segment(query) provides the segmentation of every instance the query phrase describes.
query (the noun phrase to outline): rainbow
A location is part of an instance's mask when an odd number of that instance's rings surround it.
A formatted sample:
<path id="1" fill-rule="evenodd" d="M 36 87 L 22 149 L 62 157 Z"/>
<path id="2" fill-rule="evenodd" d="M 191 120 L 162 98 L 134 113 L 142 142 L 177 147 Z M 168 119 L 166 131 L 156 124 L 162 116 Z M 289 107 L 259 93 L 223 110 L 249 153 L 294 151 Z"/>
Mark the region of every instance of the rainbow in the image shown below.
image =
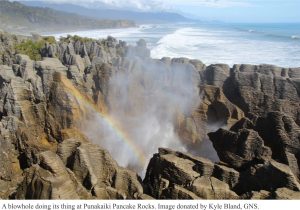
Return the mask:
<path id="1" fill-rule="evenodd" d="M 83 104 L 89 108 L 90 108 L 101 117 L 108 126 L 113 129 L 113 130 L 118 137 L 120 139 L 129 146 L 129 147 L 135 155 L 142 166 L 144 166 L 146 162 L 146 158 L 144 154 L 144 151 L 138 147 L 134 141 L 132 141 L 116 120 L 111 117 L 102 110 L 99 110 L 99 109 L 91 99 L 84 95 L 75 87 L 74 86 L 71 81 L 64 77 L 63 75 L 59 74 L 59 80 L 69 92 L 75 99 L 79 105 L 80 106 Z M 85 110 L 85 109 L 81 107 L 81 110 Z"/>

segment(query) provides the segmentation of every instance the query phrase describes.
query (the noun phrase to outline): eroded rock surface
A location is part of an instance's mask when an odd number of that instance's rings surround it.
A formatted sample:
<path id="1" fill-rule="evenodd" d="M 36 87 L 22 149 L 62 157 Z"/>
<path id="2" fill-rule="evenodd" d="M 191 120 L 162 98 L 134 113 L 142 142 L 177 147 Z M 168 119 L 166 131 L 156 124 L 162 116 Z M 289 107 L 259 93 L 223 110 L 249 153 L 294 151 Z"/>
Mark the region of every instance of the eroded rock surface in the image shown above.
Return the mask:
<path id="1" fill-rule="evenodd" d="M 210 160 L 199 157 L 196 157 L 192 155 L 161 148 L 158 153 L 153 156 L 148 166 L 146 176 L 144 180 L 145 192 L 158 199 L 164 198 L 173 199 L 190 199 L 194 198 L 209 199 L 234 199 L 239 197 L 230 189 L 228 184 L 212 176 L 215 166 Z M 224 173 L 218 177 L 224 177 L 224 180 L 226 180 Z"/>
<path id="2" fill-rule="evenodd" d="M 26 38 L 0 32 L 0 168 L 0 198 L 39 199 L 230 199 L 299 199 L 300 132 L 299 90 L 300 72 L 299 68 L 284 68 L 268 65 L 236 65 L 232 68 L 223 64 L 205 66 L 201 61 L 184 58 L 163 58 L 159 60 L 151 59 L 149 50 L 143 40 L 139 41 L 135 47 L 111 37 L 102 40 L 98 40 L 70 37 L 55 43 L 47 43 L 40 50 L 42 60 L 38 61 L 31 60 L 27 55 L 17 54 L 16 45 Z M 120 166 L 106 149 L 94 144 L 77 128 L 83 118 L 88 118 L 90 114 L 82 101 L 86 101 L 88 106 L 100 113 L 105 113 L 112 106 L 118 106 L 117 100 L 112 104 L 108 103 L 109 91 L 112 91 L 110 80 L 116 72 L 121 71 L 128 75 L 133 72 L 143 75 L 147 69 L 140 61 L 146 61 L 148 69 L 154 66 L 163 69 L 160 73 L 161 81 L 170 82 L 170 78 L 181 76 L 175 68 L 189 72 L 187 79 L 193 86 L 199 100 L 185 113 L 177 113 L 174 122 L 174 127 L 183 144 L 192 154 L 160 148 L 158 153 L 151 158 L 143 181 L 135 171 Z M 202 142 L 208 139 L 207 132 L 218 157 L 215 162 L 199 156 Z M 138 90 L 157 87 L 157 79 L 152 83 L 139 79 L 129 85 L 129 94 L 133 97 L 141 97 L 135 93 Z M 140 101 L 138 105 L 133 103 L 126 108 L 128 114 L 136 114 L 144 101 Z M 180 84 L 173 84 L 172 88 L 180 88 Z"/>
<path id="3" fill-rule="evenodd" d="M 235 192 L 239 194 L 247 194 L 254 198 L 274 198 L 274 192 L 276 195 L 276 189 L 282 188 L 286 188 L 293 191 L 296 196 L 299 189 L 298 167 L 297 160 L 288 162 L 286 157 L 293 157 L 293 155 L 287 151 L 288 144 L 283 143 L 279 146 L 280 142 L 284 141 L 289 142 L 291 141 L 288 135 L 276 136 L 276 138 L 268 138 L 272 135 L 276 135 L 276 129 L 281 133 L 282 128 L 284 131 L 286 127 L 279 123 L 282 121 L 278 120 L 275 126 L 270 118 L 276 116 L 280 119 L 284 118 L 283 114 L 276 112 L 268 113 L 267 117 L 261 117 L 256 122 L 252 122 L 248 119 L 245 118 L 236 123 L 230 130 L 220 129 L 217 131 L 209 134 L 209 135 L 222 162 L 238 171 L 240 175 L 238 180 L 233 187 Z M 270 125 L 275 131 L 268 131 L 268 129 L 263 127 L 262 121 L 266 125 Z M 292 125 L 297 126 L 293 119 L 289 118 Z M 258 193 L 256 192 L 265 191 L 269 193 Z M 281 148 L 282 153 L 277 150 L 275 150 Z M 266 131 L 269 136 L 264 135 Z M 279 154 L 283 154 L 284 159 Z M 268 123 L 264 120 L 268 119 Z M 297 132 L 297 128 L 293 131 Z M 295 148 L 293 151 L 298 151 Z M 257 193 L 250 193 L 254 191 Z M 297 143 L 294 145 L 297 147 Z"/>

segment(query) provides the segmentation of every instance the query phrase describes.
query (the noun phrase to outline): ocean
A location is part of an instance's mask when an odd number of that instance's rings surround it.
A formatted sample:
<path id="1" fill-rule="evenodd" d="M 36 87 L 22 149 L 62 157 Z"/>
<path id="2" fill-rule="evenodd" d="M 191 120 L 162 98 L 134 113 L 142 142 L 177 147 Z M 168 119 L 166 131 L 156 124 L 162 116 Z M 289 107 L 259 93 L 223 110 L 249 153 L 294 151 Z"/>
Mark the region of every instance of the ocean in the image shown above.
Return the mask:
<path id="1" fill-rule="evenodd" d="M 185 57 L 193 59 L 198 59 L 207 64 L 224 63 L 230 65 L 243 63 L 248 64 L 271 64 L 284 67 L 300 67 L 300 23 L 283 23 L 261 24 L 234 24 L 211 22 L 209 23 L 191 23 L 157 24 L 140 25 L 140 27 L 123 29 L 108 29 L 72 32 L 53 35 L 58 38 L 68 34 L 94 38 L 105 38 L 109 35 L 125 41 L 130 44 L 134 44 L 140 39 L 145 39 L 151 51 L 152 58 L 173 57 Z"/>

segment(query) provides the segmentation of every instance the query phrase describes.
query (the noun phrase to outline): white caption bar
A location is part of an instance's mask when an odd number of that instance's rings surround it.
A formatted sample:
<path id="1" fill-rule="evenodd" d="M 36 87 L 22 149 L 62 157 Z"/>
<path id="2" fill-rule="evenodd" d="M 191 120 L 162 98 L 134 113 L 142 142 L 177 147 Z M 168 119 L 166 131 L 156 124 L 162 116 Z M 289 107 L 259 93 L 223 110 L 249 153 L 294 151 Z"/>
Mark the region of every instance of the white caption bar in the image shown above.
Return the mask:
<path id="1" fill-rule="evenodd" d="M 179 200 L 155 200 L 151 201 L 131 200 L 67 200 L 45 200 L 35 201 L 26 200 L 22 201 L 18 200 L 0 200 L 0 209 L 5 210 L 195 210 L 193 209 L 202 210 L 280 210 L 284 209 L 289 210 L 298 209 L 300 204 L 300 200 L 285 201 L 274 200 L 262 201 L 240 200 L 228 201 L 230 200 L 218 200 L 214 201 L 208 200 L 189 200 L 185 201 Z"/>

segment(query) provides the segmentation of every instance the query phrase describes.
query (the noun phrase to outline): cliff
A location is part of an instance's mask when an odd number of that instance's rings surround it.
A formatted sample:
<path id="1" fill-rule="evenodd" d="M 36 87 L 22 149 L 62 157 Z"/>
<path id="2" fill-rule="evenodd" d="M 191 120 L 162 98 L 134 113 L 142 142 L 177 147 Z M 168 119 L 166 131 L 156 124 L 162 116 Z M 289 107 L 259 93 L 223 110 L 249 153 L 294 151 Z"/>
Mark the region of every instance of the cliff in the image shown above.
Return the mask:
<path id="1" fill-rule="evenodd" d="M 34 7 L 27 6 L 23 4 L 16 2 L 12 2 L 5 0 L 0 0 L 0 29 L 7 31 L 21 34 L 40 33 L 45 33 L 61 31 L 84 30 L 92 29 L 111 28 L 134 27 L 135 25 L 133 21 L 125 20 L 114 20 L 94 18 L 77 15 L 78 14 L 69 13 L 48 8 Z"/>
<path id="2" fill-rule="evenodd" d="M 102 40 L 98 40 L 76 37 L 69 37 L 57 42 L 48 37 L 20 37 L 5 33 L 0 33 L 0 167 L 0 198 L 9 199 L 183 199 L 300 199 L 299 167 L 300 161 L 300 109 L 299 105 L 300 77 L 300 68 L 284 68 L 268 65 L 236 65 L 232 68 L 222 64 L 206 66 L 200 61 L 181 58 L 163 58 L 159 60 L 152 59 L 144 41 L 139 41 L 136 46 L 130 46 L 111 37 Z M 159 112 L 160 126 L 172 121 L 176 136 L 172 136 L 170 144 L 162 144 L 168 136 L 155 135 L 146 146 L 142 144 L 149 134 L 154 133 L 157 127 L 148 127 L 144 130 L 139 124 L 152 119 L 154 112 Z M 113 159 L 126 148 L 128 144 L 132 148 L 135 162 L 130 158 L 126 168 Z M 113 146 L 112 136 L 107 144 L 103 141 L 112 133 L 106 133 L 111 129 L 117 130 L 118 137 L 127 140 L 126 144 L 119 142 Z M 147 150 L 152 151 L 152 145 L 163 147 L 170 145 L 174 149 L 162 148 L 148 160 Z M 208 138 L 211 142 L 211 152 L 215 153 L 216 159 L 212 161 L 202 156 L 206 156 Z M 138 142 L 130 142 L 129 137 L 135 138 L 135 133 L 143 133 L 137 136 Z M 174 151 L 181 146 L 186 147 L 186 152 Z M 140 169 L 141 165 L 147 169 L 143 178 Z M 126 153 L 121 159 L 126 159 L 131 153 Z M 186 104 L 186 99 L 191 99 L 191 103 Z M 124 103 L 124 97 L 131 99 Z M 143 121 L 133 122 L 141 117 Z M 173 104 L 174 96 L 179 97 Z M 160 105 L 154 109 L 155 103 Z M 132 135 L 126 136 L 126 131 Z M 144 115 L 147 110 L 150 114 Z M 162 128 L 169 130 L 168 126 Z"/>
<path id="3" fill-rule="evenodd" d="M 146 12 L 146 11 L 142 12 L 122 9 L 118 8 L 112 8 L 108 5 L 104 3 L 99 2 L 95 2 L 91 3 L 87 6 L 77 5 L 71 2 L 69 3 L 65 3 L 55 4 L 50 1 L 18 1 L 21 3 L 29 6 L 40 7 L 45 7 L 50 8 L 61 11 L 82 15 L 93 18 L 101 19 L 120 20 L 120 19 L 127 20 L 132 20 L 139 24 L 167 23 L 184 22 L 191 21 L 191 20 L 179 14 L 165 11 L 160 12 L 150 11 Z"/>

